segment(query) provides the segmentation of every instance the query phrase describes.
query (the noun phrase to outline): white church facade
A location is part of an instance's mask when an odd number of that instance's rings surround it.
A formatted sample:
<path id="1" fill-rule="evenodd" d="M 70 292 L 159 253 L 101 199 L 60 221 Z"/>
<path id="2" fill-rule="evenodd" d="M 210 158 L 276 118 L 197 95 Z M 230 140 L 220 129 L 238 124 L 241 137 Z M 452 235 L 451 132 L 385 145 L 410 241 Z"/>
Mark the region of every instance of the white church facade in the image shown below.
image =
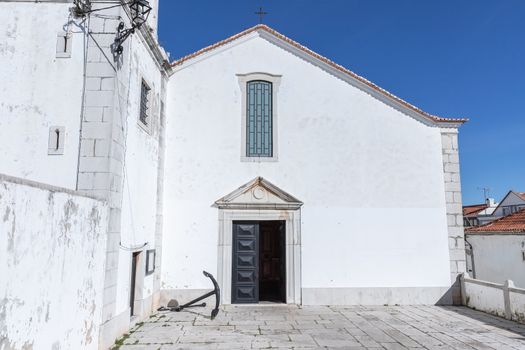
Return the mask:
<path id="1" fill-rule="evenodd" d="M 13 0 L 0 2 L 0 20 L 5 26 L 0 35 L 0 134 L 0 276 L 9 276 L 0 282 L 0 345 L 15 349 L 36 348 L 108 349 L 122 334 L 173 298 L 184 302 L 212 288 L 201 271 L 211 272 L 220 284 L 222 304 L 278 303 L 313 305 L 453 304 L 461 302 L 456 276 L 466 270 L 458 150 L 458 129 L 466 120 L 437 117 L 427 113 L 266 26 L 258 25 L 171 63 L 156 35 L 158 1 L 150 1 L 151 12 L 145 23 L 120 43 L 116 38 L 135 24 L 128 2 L 108 8 L 105 1 L 73 0 L 44 0 L 36 3 Z"/>
<path id="2" fill-rule="evenodd" d="M 277 301 L 300 304 L 402 304 L 451 302 L 449 290 L 458 271 L 464 267 L 464 257 L 455 249 L 462 248 L 461 225 L 454 216 L 460 212 L 457 129 L 464 121 L 433 117 L 393 96 L 364 79 L 296 43 L 268 27 L 259 25 L 173 63 L 174 72 L 168 84 L 165 166 L 162 283 L 167 296 L 188 297 L 207 287 L 199 272 L 203 269 L 217 272 L 223 303 Z"/>

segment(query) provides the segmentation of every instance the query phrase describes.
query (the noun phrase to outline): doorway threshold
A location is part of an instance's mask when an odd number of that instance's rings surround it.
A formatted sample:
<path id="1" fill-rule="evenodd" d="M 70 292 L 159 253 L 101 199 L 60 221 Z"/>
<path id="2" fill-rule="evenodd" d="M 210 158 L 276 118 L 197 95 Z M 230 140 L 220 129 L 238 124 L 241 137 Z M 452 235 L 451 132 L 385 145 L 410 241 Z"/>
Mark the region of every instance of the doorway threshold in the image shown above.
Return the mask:
<path id="1" fill-rule="evenodd" d="M 295 307 L 298 305 L 294 304 L 290 304 L 279 302 L 260 301 L 262 302 L 256 303 L 239 303 L 226 305 L 224 306 L 237 307 Z"/>
<path id="2" fill-rule="evenodd" d="M 287 305 L 287 304 L 283 302 L 273 301 L 258 301 L 260 302 L 256 305 Z"/>

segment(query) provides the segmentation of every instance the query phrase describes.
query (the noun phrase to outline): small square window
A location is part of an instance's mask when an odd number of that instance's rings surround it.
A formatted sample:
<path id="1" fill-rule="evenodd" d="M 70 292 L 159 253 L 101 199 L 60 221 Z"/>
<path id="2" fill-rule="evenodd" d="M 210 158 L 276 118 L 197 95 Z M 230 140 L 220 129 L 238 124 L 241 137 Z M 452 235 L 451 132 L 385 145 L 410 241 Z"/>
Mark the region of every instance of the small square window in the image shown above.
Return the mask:
<path id="1" fill-rule="evenodd" d="M 65 130 L 65 128 L 60 126 L 52 126 L 49 128 L 48 147 L 48 155 L 63 155 L 64 153 Z"/>
<path id="2" fill-rule="evenodd" d="M 145 126 L 149 126 L 150 122 L 149 118 L 150 96 L 150 92 L 151 90 L 144 80 L 142 80 L 141 87 L 140 113 L 139 116 L 140 123 Z"/>
<path id="3" fill-rule="evenodd" d="M 72 36 L 66 32 L 62 32 L 57 34 L 56 51 L 56 57 L 59 58 L 70 58 L 71 56 Z"/>

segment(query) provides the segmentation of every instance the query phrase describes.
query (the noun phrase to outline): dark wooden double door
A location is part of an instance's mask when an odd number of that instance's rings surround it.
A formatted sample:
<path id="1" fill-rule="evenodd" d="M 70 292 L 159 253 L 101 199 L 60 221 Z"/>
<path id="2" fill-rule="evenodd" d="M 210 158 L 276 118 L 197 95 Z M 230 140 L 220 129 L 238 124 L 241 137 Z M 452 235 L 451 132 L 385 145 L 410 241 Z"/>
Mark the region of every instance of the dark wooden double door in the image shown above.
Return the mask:
<path id="1" fill-rule="evenodd" d="M 232 303 L 257 303 L 262 301 L 275 302 L 286 302 L 286 285 L 285 266 L 286 262 L 285 251 L 285 221 L 239 221 L 233 223 L 233 248 L 232 271 Z"/>

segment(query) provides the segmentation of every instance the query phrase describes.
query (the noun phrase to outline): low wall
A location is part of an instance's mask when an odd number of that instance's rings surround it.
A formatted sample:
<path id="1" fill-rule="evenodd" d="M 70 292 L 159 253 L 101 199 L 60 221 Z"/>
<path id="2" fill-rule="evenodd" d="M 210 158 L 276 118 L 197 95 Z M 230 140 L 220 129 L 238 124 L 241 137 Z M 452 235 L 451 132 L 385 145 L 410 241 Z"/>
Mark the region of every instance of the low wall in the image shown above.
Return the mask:
<path id="1" fill-rule="evenodd" d="M 107 205 L 99 200 L 81 195 L 75 192 L 15 178 L 0 175 L 0 349 L 97 349 L 103 290 L 107 219 Z"/>
<path id="2" fill-rule="evenodd" d="M 473 279 L 465 275 L 461 275 L 461 283 L 463 304 L 468 307 L 519 322 L 525 323 L 525 289 L 515 287 L 513 281 L 508 280 L 503 284 L 498 284 L 490 282 Z"/>

